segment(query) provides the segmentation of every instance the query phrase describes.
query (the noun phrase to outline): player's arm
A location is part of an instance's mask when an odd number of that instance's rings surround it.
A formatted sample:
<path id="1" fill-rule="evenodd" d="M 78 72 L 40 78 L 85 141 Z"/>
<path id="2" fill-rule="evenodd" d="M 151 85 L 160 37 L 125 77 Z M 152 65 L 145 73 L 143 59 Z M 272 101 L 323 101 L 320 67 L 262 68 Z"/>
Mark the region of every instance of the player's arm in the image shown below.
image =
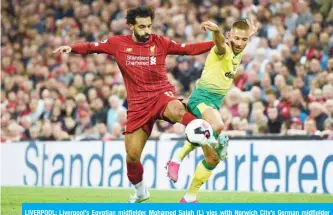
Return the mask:
<path id="1" fill-rule="evenodd" d="M 214 42 L 212 41 L 203 42 L 199 43 L 187 44 L 181 43 L 183 44 L 177 43 L 166 38 L 165 37 L 163 42 L 165 43 L 166 49 L 167 54 L 174 55 L 199 55 L 207 52 L 214 46 Z"/>
<path id="2" fill-rule="evenodd" d="M 103 53 L 111 55 L 114 55 L 116 50 L 115 45 L 116 47 L 115 39 L 112 38 L 114 37 L 110 37 L 110 38 L 101 42 L 92 42 L 76 43 L 69 46 L 62 46 L 54 50 L 53 53 L 59 53 L 57 52 L 63 53 L 67 53 L 67 54 L 71 52 L 78 54 L 86 54 L 99 53 Z"/>
<path id="3" fill-rule="evenodd" d="M 212 31 L 213 35 L 213 40 L 215 44 L 215 50 L 214 48 L 215 53 L 219 55 L 223 55 L 226 53 L 226 49 L 225 38 L 221 32 L 218 26 L 214 23 L 210 21 L 207 21 L 202 23 L 201 27 L 204 31 L 208 30 Z"/>

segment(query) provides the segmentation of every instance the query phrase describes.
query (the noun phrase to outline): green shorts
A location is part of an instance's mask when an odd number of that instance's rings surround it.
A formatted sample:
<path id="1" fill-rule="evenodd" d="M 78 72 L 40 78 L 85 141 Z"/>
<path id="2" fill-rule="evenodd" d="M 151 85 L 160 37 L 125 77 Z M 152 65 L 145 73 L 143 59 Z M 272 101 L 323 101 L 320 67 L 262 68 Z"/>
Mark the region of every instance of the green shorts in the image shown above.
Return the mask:
<path id="1" fill-rule="evenodd" d="M 221 106 L 223 100 L 225 96 L 215 93 L 209 92 L 208 90 L 195 88 L 190 97 L 187 105 L 187 109 L 198 118 L 202 118 L 202 113 L 208 108 L 206 107 L 211 107 L 217 110 L 219 110 Z"/>

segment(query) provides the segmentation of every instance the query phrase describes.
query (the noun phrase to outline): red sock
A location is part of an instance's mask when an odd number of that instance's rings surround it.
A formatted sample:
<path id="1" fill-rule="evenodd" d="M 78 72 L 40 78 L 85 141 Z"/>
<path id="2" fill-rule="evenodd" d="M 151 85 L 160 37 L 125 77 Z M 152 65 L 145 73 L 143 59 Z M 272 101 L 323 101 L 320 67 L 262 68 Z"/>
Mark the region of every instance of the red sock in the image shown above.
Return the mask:
<path id="1" fill-rule="evenodd" d="M 129 180 L 133 185 L 137 184 L 142 181 L 143 177 L 143 167 L 140 161 L 137 162 L 133 163 L 131 163 L 127 162 L 127 175 Z"/>
<path id="2" fill-rule="evenodd" d="M 192 114 L 188 112 L 187 111 L 184 115 L 181 123 L 186 126 L 192 121 L 198 118 Z"/>

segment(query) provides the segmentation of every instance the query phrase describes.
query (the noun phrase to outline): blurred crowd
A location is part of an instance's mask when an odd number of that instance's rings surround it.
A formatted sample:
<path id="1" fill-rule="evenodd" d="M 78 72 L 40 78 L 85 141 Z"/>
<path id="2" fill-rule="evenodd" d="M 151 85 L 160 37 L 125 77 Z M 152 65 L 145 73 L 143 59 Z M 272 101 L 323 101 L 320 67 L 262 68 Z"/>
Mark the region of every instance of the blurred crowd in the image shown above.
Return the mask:
<path id="1" fill-rule="evenodd" d="M 211 33 L 201 31 L 200 22 L 211 20 L 218 23 L 226 36 L 233 22 L 252 13 L 260 23 L 260 28 L 257 34 L 249 40 L 235 84 L 226 97 L 220 111 L 228 135 L 233 136 L 260 135 L 316 135 L 333 140 L 333 1 L 329 0 L 155 0 L 138 1 L 134 0 L 63 0 L 59 1 L 47 0 L 3 0 L 1 11 L 1 142 L 8 142 L 38 140 L 48 141 L 75 140 L 110 140 L 123 138 L 122 132 L 126 121 L 126 92 L 118 66 L 112 57 L 103 54 L 81 55 L 70 54 L 53 55 L 51 51 L 62 45 L 68 45 L 75 42 L 100 41 L 114 35 L 131 33 L 125 21 L 126 9 L 144 3 L 155 8 L 156 15 L 153 27 L 153 33 L 167 36 L 178 42 L 193 43 L 212 39 Z M 176 87 L 178 96 L 187 100 L 201 74 L 207 54 L 198 56 L 169 56 L 166 63 L 170 82 Z M 183 135 L 184 126 L 179 124 L 172 125 L 164 121 L 157 121 L 153 130 L 152 137 L 166 138 Z"/>

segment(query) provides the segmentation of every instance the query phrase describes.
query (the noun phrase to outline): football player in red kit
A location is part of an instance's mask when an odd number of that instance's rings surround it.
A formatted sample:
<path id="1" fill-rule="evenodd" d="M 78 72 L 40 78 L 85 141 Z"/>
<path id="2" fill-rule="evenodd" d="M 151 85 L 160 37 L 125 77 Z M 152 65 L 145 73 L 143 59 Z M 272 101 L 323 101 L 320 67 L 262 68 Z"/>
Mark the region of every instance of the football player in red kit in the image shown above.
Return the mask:
<path id="1" fill-rule="evenodd" d="M 133 35 L 125 35 L 113 36 L 102 42 L 83 43 L 79 43 L 68 46 L 62 46 L 53 51 L 55 53 L 68 53 L 72 52 L 78 54 L 102 53 L 112 55 L 117 62 L 122 74 L 127 92 L 128 107 L 127 121 L 125 129 L 125 139 L 127 170 L 127 175 L 129 180 L 134 186 L 136 191 L 134 195 L 130 197 L 129 202 L 133 203 L 147 200 L 150 196 L 148 191 L 143 182 L 143 167 L 140 161 L 141 155 L 146 142 L 151 133 L 154 123 L 158 119 L 166 120 L 172 123 L 178 122 L 186 125 L 197 117 L 189 113 L 181 102 L 175 97 L 175 88 L 168 82 L 165 62 L 167 55 L 198 55 L 209 51 L 214 45 L 213 41 L 190 44 L 179 44 L 163 36 L 152 34 L 152 22 L 154 18 L 154 12 L 150 7 L 141 6 L 136 8 L 128 10 L 126 18 L 128 24 L 133 32 Z"/>

